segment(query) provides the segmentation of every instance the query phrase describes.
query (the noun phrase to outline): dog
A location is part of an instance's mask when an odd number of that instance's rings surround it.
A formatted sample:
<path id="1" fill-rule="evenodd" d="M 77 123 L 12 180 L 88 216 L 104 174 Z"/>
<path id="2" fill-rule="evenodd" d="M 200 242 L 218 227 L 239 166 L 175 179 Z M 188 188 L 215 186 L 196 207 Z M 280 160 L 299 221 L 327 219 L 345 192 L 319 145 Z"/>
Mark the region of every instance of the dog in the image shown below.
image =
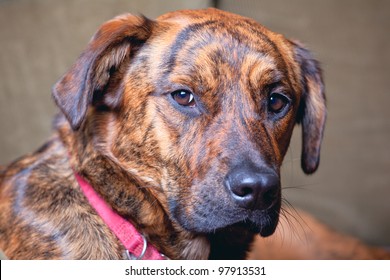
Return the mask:
<path id="1" fill-rule="evenodd" d="M 40 149 L 15 161 L 0 172 L 0 247 L 9 259 L 107 259 L 144 258 L 149 250 L 169 259 L 244 259 L 256 235 L 265 237 L 273 234 L 278 224 L 281 202 L 280 168 L 287 150 L 294 127 L 300 123 L 302 127 L 302 168 L 306 174 L 314 173 L 319 165 L 320 149 L 326 117 L 326 102 L 320 65 L 303 45 L 269 30 L 252 19 L 215 9 L 174 11 L 154 20 L 126 13 L 103 24 L 70 70 L 53 86 L 52 95 L 60 111 L 54 122 L 55 133 Z M 116 218 L 133 227 L 141 237 L 142 253 L 131 252 L 109 224 Z M 104 219 L 88 194 L 91 190 L 97 196 L 115 218 Z M 89 186 L 89 191 L 83 191 L 82 186 Z"/>

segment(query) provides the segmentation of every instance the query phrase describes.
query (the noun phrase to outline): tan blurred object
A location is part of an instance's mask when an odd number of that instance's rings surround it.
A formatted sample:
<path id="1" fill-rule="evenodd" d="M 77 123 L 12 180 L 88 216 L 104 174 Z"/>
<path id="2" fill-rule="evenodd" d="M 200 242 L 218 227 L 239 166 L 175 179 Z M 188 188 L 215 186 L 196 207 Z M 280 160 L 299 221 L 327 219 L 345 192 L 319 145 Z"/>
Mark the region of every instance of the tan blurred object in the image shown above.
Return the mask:
<path id="1" fill-rule="evenodd" d="M 275 234 L 267 238 L 258 237 L 248 259 L 315 259 L 320 260 L 333 259 L 365 260 L 372 259 L 390 259 L 390 252 L 378 247 L 374 247 L 366 245 L 359 240 L 355 238 L 335 231 L 323 224 L 307 213 L 289 209 L 292 216 L 288 215 L 288 219 L 282 217 L 280 224 Z"/>
<path id="2" fill-rule="evenodd" d="M 7 258 L 4 253 L 0 250 L 0 260 L 7 260 Z"/>

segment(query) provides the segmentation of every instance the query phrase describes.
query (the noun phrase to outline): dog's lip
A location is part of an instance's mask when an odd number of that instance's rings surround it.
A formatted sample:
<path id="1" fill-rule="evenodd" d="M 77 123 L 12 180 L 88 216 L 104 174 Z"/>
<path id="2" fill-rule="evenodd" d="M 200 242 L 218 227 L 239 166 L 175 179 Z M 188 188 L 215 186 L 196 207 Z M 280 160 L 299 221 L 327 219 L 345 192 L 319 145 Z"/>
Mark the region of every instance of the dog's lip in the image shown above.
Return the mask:
<path id="1" fill-rule="evenodd" d="M 262 237 L 267 237 L 273 234 L 275 231 L 278 224 L 278 219 L 275 220 L 274 219 L 272 223 L 267 223 L 264 227 L 263 225 L 259 233 Z"/>
<path id="2" fill-rule="evenodd" d="M 258 234 L 263 237 L 267 237 L 273 234 L 277 228 L 278 222 L 279 221 L 278 217 L 274 218 L 270 219 L 266 219 L 261 223 L 252 221 L 247 219 L 247 220 L 242 221 L 229 225 L 225 227 L 214 230 L 214 232 L 217 231 L 231 231 L 232 228 L 253 232 L 251 233 Z"/>
<path id="3" fill-rule="evenodd" d="M 258 234 L 263 237 L 267 237 L 273 234 L 275 231 L 277 227 L 279 220 L 279 216 L 277 215 L 270 217 L 268 214 L 266 218 L 265 216 L 260 222 L 258 221 L 255 222 L 250 220 L 246 220 L 238 223 L 235 225 L 248 229 L 254 233 Z"/>
<path id="4" fill-rule="evenodd" d="M 267 237 L 273 234 L 275 231 L 279 222 L 281 203 L 280 199 L 274 206 L 266 210 L 260 211 L 259 210 L 251 212 L 246 219 L 238 223 L 239 224 L 253 232 L 263 237 Z"/>
<path id="5" fill-rule="evenodd" d="M 184 229 L 190 232 L 201 234 L 227 230 L 234 228 L 239 228 L 246 231 L 252 232 L 255 234 L 259 234 L 264 237 L 272 235 L 275 231 L 279 221 L 279 216 L 281 204 L 280 200 L 270 208 L 263 210 L 251 210 L 239 208 L 232 209 L 226 214 L 224 207 L 218 208 L 217 213 L 205 212 L 202 208 L 194 210 L 194 215 L 187 216 L 175 202 L 175 200 L 170 202 L 170 210 L 172 214 L 172 219 L 174 220 Z"/>
<path id="6" fill-rule="evenodd" d="M 279 220 L 279 211 L 276 209 L 269 209 L 271 210 L 259 211 L 258 210 L 257 215 L 249 215 L 244 219 L 231 224 L 221 228 L 215 229 L 213 230 L 221 231 L 228 230 L 232 228 L 239 228 L 243 230 L 249 231 L 255 234 L 258 234 L 263 237 L 267 237 L 273 234 L 278 226 Z"/>

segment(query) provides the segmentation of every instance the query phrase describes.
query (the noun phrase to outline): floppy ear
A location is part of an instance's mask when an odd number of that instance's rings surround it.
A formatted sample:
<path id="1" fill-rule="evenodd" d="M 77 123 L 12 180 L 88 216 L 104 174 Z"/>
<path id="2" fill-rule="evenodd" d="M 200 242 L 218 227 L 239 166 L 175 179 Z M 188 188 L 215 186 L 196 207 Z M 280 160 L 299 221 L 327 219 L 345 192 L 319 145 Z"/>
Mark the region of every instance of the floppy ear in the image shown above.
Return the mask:
<path id="1" fill-rule="evenodd" d="M 107 106 L 112 107 L 121 100 L 117 93 L 108 92 L 108 86 L 111 78 L 119 73 L 121 75 L 123 71 L 118 71 L 122 66 L 128 62 L 132 51 L 138 48 L 150 37 L 152 30 L 153 22 L 144 17 L 139 17 L 128 14 L 115 18 L 103 24 L 91 40 L 85 50 L 66 74 L 53 86 L 52 93 L 55 101 L 64 114 L 74 130 L 79 128 L 85 118 L 88 107 L 97 96 L 104 101 L 105 100 Z M 110 94 L 115 96 L 106 96 Z"/>
<path id="2" fill-rule="evenodd" d="M 302 123 L 302 150 L 301 165 L 304 172 L 308 174 L 315 172 L 318 167 L 320 158 L 320 150 L 326 118 L 326 102 L 324 90 L 324 86 L 321 69 L 318 62 L 312 56 L 310 52 L 297 42 L 292 42 L 295 48 L 296 57 L 301 69 L 301 81 L 303 90 L 301 98 L 300 108 L 298 114 L 298 123 Z"/>

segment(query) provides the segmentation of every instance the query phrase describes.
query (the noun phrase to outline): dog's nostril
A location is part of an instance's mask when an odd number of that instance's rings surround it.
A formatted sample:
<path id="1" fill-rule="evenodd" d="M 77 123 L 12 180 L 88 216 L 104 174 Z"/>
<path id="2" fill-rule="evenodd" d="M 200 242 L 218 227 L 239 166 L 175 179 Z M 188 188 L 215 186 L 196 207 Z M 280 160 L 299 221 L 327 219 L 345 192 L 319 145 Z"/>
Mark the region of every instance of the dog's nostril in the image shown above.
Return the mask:
<path id="1" fill-rule="evenodd" d="M 239 185 L 232 188 L 232 192 L 236 195 L 240 197 L 244 197 L 252 195 L 254 191 L 254 189 L 252 185 L 247 183 L 242 183 L 244 184 L 239 184 Z"/>
<path id="2" fill-rule="evenodd" d="M 253 193 L 253 189 L 249 187 L 245 187 L 243 188 L 241 194 L 242 192 L 241 196 L 245 196 L 250 195 Z"/>

